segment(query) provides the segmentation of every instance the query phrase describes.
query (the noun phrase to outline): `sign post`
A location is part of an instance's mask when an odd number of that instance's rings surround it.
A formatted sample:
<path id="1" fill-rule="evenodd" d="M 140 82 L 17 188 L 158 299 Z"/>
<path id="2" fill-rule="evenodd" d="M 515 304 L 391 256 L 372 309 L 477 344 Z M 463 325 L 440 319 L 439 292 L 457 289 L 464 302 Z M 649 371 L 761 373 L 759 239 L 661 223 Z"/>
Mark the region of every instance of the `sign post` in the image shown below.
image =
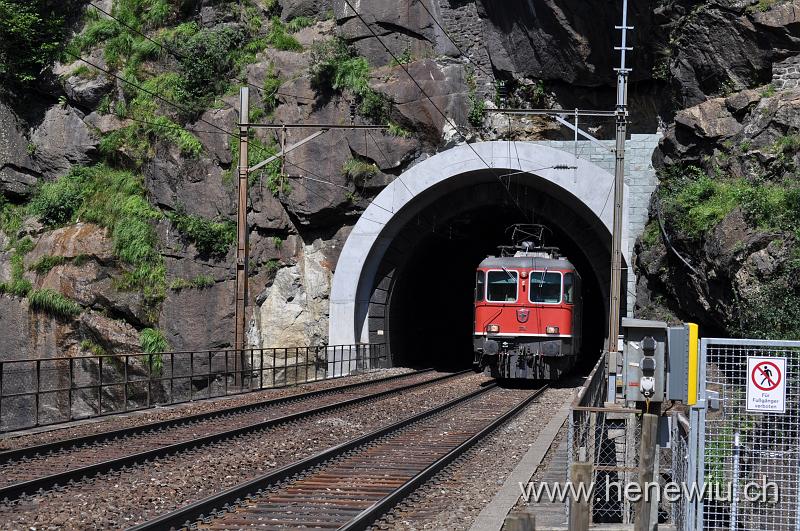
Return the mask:
<path id="1" fill-rule="evenodd" d="M 786 357 L 747 357 L 747 412 L 785 413 L 786 407 L 785 403 L 786 389 Z"/>

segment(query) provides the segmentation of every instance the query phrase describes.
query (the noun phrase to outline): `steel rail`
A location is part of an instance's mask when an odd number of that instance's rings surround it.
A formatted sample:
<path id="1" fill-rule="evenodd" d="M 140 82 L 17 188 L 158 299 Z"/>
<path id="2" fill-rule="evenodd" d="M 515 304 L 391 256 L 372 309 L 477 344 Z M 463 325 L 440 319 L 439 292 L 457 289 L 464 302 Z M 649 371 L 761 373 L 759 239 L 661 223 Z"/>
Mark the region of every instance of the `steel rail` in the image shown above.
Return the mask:
<path id="1" fill-rule="evenodd" d="M 341 527 L 338 531 L 360 531 L 367 528 L 384 514 L 425 483 L 452 462 L 465 453 L 476 444 L 519 413 L 550 386 L 545 385 L 511 409 L 494 420 L 488 425 L 412 478 L 387 496 L 360 513 L 347 524 Z"/>
<path id="2" fill-rule="evenodd" d="M 471 371 L 467 370 L 387 390 L 318 407 L 239 427 L 218 432 L 188 440 L 83 466 L 61 472 L 11 484 L 0 488 L 0 500 L 11 500 L 27 493 L 32 493 L 59 485 L 63 485 L 99 474 L 129 466 L 148 460 L 166 456 L 270 428 L 279 425 L 299 420 L 303 418 L 367 402 L 405 391 L 465 374 Z"/>
<path id="3" fill-rule="evenodd" d="M 207 522 L 216 515 L 232 510 L 240 502 L 258 496 L 272 485 L 280 483 L 333 459 L 339 458 L 360 447 L 367 446 L 379 439 L 469 401 L 497 387 L 496 382 L 436 407 L 318 453 L 247 481 L 218 493 L 133 527 L 128 531 L 150 531 L 166 529 L 193 528 L 193 522 Z M 500 417 L 492 422 L 485 428 L 422 472 L 398 490 L 402 489 L 402 497 L 406 496 L 412 481 L 418 482 L 429 477 L 461 454 L 487 434 L 516 414 L 544 391 L 548 387 L 545 386 Z M 391 494 L 367 511 L 382 510 L 383 504 L 395 499 L 395 495 Z M 369 517 L 364 512 L 355 517 L 361 522 L 365 522 Z"/>
<path id="4" fill-rule="evenodd" d="M 33 446 L 9 450 L 0 451 L 0 466 L 12 460 L 17 460 L 28 457 L 34 457 L 81 445 L 87 445 L 117 438 L 122 438 L 191 423 L 211 420 L 225 416 L 247 412 L 339 392 L 346 391 L 365 386 L 387 382 L 433 371 L 433 369 L 426 369 L 418 371 L 382 378 L 296 394 L 232 407 L 139 425 L 56 441 Z M 57 429 L 66 429 L 70 427 L 62 425 Z"/>

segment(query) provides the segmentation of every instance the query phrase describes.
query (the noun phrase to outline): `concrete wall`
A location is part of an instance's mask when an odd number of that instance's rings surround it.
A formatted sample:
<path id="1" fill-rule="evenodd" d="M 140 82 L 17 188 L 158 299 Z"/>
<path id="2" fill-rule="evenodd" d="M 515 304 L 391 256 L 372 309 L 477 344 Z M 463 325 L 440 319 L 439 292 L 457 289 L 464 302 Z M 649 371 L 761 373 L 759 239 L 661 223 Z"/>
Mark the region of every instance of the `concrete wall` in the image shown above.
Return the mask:
<path id="1" fill-rule="evenodd" d="M 377 268 L 382 257 L 394 237 L 415 213 L 405 207 L 413 199 L 425 196 L 428 202 L 441 199 L 442 187 L 438 187 L 438 194 L 430 195 L 435 185 L 447 181 L 462 186 L 468 184 L 469 175 L 485 170 L 486 166 L 527 171 L 547 181 L 582 204 L 609 235 L 613 213 L 613 177 L 615 157 L 612 151 L 589 141 L 562 141 L 516 142 L 513 150 L 508 150 L 508 141 L 494 141 L 454 147 L 424 161 L 410 169 L 384 189 L 362 215 L 346 241 L 336 267 L 331 290 L 329 332 L 329 344 L 349 344 L 359 341 L 368 342 L 367 311 Z M 625 212 L 623 218 L 623 253 L 626 263 L 630 264 L 635 241 L 642 233 L 647 220 L 650 197 L 658 182 L 650 160 L 661 135 L 633 135 L 626 145 Z M 635 275 L 629 274 L 627 289 L 627 306 L 629 316 L 635 303 Z M 567 171 L 553 169 L 557 165 L 575 165 L 578 169 Z M 610 149 L 614 141 L 603 141 Z M 414 206 L 417 210 L 425 206 L 419 202 Z"/>

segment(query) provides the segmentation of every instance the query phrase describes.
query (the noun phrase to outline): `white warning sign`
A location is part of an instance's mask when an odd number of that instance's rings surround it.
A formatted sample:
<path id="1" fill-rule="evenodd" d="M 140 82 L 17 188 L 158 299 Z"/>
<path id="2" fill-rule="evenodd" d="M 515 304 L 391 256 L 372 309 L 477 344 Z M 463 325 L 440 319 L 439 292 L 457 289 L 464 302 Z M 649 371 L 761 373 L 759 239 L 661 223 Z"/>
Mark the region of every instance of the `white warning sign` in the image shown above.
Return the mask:
<path id="1" fill-rule="evenodd" d="M 754 412 L 785 413 L 786 377 L 786 357 L 747 357 L 747 366 L 748 383 L 747 390 L 747 411 Z"/>

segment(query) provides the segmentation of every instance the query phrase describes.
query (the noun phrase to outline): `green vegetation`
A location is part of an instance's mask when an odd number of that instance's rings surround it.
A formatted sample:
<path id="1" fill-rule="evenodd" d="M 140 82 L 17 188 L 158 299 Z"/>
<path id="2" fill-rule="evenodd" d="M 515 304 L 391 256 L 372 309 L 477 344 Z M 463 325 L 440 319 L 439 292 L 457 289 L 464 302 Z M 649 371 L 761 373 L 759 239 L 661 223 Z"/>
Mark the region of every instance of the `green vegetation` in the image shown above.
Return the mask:
<path id="1" fill-rule="evenodd" d="M 410 64 L 413 60 L 411 52 L 409 48 L 406 48 L 402 54 L 396 58 L 397 60 L 394 59 L 389 63 L 393 66 Z"/>
<path id="2" fill-rule="evenodd" d="M 163 258 L 157 250 L 157 239 L 152 222 L 162 217 L 160 212 L 148 203 L 140 177 L 128 171 L 114 170 L 104 165 L 90 167 L 76 166 L 66 175 L 57 180 L 43 185 L 34 196 L 29 208 L 30 213 L 39 216 L 43 222 L 51 226 L 68 223 L 79 217 L 83 220 L 96 223 L 109 229 L 115 254 L 123 261 L 133 267 L 118 282 L 118 289 L 136 289 L 141 290 L 150 309 L 154 311 L 164 298 L 165 272 Z"/>
<path id="3" fill-rule="evenodd" d="M 163 359 L 161 354 L 170 350 L 170 346 L 163 334 L 161 330 L 150 328 L 145 328 L 140 333 L 140 345 L 143 352 L 147 354 L 147 363 L 152 375 L 156 375 L 161 374 L 163 367 Z"/>
<path id="4" fill-rule="evenodd" d="M 30 86 L 59 57 L 62 45 L 69 31 L 69 20 L 78 13 L 82 7 L 79 2 L 64 2 L 52 0 L 0 0 L 0 93 L 7 94 L 27 93 L 23 89 Z"/>
<path id="5" fill-rule="evenodd" d="M 271 19 L 270 30 L 266 38 L 266 43 L 279 50 L 288 51 L 301 51 L 302 47 L 295 37 L 288 33 L 287 32 L 287 28 L 278 17 L 274 17 Z"/>
<path id="6" fill-rule="evenodd" d="M 776 90 L 775 86 L 771 83 L 767 85 L 766 85 L 761 92 L 761 97 L 766 98 L 768 98 L 774 96 L 776 92 Z"/>
<path id="7" fill-rule="evenodd" d="M 359 114 L 376 122 L 386 122 L 390 113 L 391 103 L 385 96 L 369 87 L 370 68 L 366 59 L 356 55 L 354 50 L 343 40 L 337 39 L 316 43 L 311 51 L 311 61 L 309 71 L 314 88 L 324 92 L 340 93 L 345 90 L 349 90 L 356 96 Z"/>
<path id="8" fill-rule="evenodd" d="M 81 349 L 89 352 L 97 356 L 102 356 L 106 355 L 105 349 L 93 341 L 89 339 L 83 339 L 80 344 Z"/>
<path id="9" fill-rule="evenodd" d="M 29 267 L 29 270 L 36 272 L 38 274 L 43 275 L 50 271 L 52 268 L 65 263 L 65 258 L 62 256 L 43 256 L 37 261 Z"/>
<path id="10" fill-rule="evenodd" d="M 0 293 L 6 293 L 21 297 L 26 297 L 32 288 L 31 282 L 24 278 L 24 256 L 35 246 L 30 237 L 19 238 L 18 233 L 22 224 L 23 207 L 13 205 L 7 202 L 4 197 L 0 195 L 0 228 L 10 239 L 7 249 L 14 250 L 10 259 L 11 269 L 11 279 L 7 282 L 0 283 Z"/>
<path id="11" fill-rule="evenodd" d="M 244 34 L 229 27 L 199 30 L 196 26 L 188 29 L 173 42 L 179 55 L 180 75 L 176 95 L 181 103 L 193 112 L 197 113 L 208 107 L 214 95 L 224 93 L 228 86 L 228 80 L 236 65 L 237 56 L 232 50 L 241 49 L 244 42 Z"/>
<path id="12" fill-rule="evenodd" d="M 657 220 L 650 220 L 645 227 L 641 239 L 642 243 L 645 248 L 651 248 L 658 244 L 661 240 L 661 234 L 659 226 Z"/>
<path id="13" fill-rule="evenodd" d="M 269 259 L 264 265 L 266 270 L 268 274 L 272 274 L 276 273 L 278 269 L 280 269 L 281 265 L 282 265 L 280 261 L 276 259 Z"/>
<path id="14" fill-rule="evenodd" d="M 757 4 L 754 4 L 747 6 L 747 12 L 754 13 L 758 11 L 765 12 L 772 8 L 780 0 L 758 0 Z"/>
<path id="15" fill-rule="evenodd" d="M 179 291 L 183 289 L 201 289 L 213 286 L 215 283 L 213 277 L 206 275 L 198 275 L 190 280 L 179 278 L 170 283 L 170 290 Z"/>
<path id="16" fill-rule="evenodd" d="M 277 249 L 283 248 L 282 247 L 284 241 L 283 238 L 282 238 L 278 236 L 274 236 L 272 239 L 274 247 Z"/>
<path id="17" fill-rule="evenodd" d="M 404 138 L 408 138 L 411 136 L 411 132 L 398 124 L 394 122 L 389 122 L 388 127 L 388 133 L 393 136 Z"/>
<path id="18" fill-rule="evenodd" d="M 269 114 L 277 107 L 279 103 L 278 94 L 283 82 L 275 72 L 274 64 L 270 62 L 268 68 L 263 85 L 263 89 L 262 100 L 265 111 Z"/>
<path id="19" fill-rule="evenodd" d="M 161 330 L 150 328 L 145 328 L 140 333 L 140 344 L 142 351 L 149 354 L 162 353 L 168 351 L 170 348 L 168 343 Z"/>
<path id="20" fill-rule="evenodd" d="M 195 246 L 199 253 L 219 257 L 224 256 L 236 241 L 236 226 L 233 222 L 226 220 L 209 220 L 201 217 L 187 214 L 182 208 L 167 215 L 178 231 L 185 235 Z"/>
<path id="21" fill-rule="evenodd" d="M 11 281 L 0 284 L 0 293 L 6 293 L 20 297 L 27 297 L 32 288 L 31 282 L 24 278 L 24 269 L 23 258 L 25 253 L 23 248 L 17 247 L 11 258 Z"/>
<path id="22" fill-rule="evenodd" d="M 736 332 L 744 337 L 754 337 L 770 339 L 793 340 L 800 340 L 800 289 L 796 284 L 796 279 L 800 269 L 796 268 L 791 268 L 777 278 L 761 285 L 757 294 L 740 303 L 738 310 L 740 319 L 739 328 Z"/>
<path id="23" fill-rule="evenodd" d="M 51 289 L 37 289 L 29 293 L 29 301 L 31 309 L 45 313 L 56 317 L 67 318 L 71 318 L 77 316 L 82 310 L 81 306 L 72 300 L 58 292 Z"/>
<path id="24" fill-rule="evenodd" d="M 286 27 L 287 30 L 293 33 L 301 30 L 307 27 L 313 26 L 315 22 L 312 18 L 303 16 L 299 16 L 291 19 L 287 22 Z"/>
<path id="25" fill-rule="evenodd" d="M 665 180 L 659 194 L 664 215 L 670 225 L 692 238 L 699 239 L 735 208 L 741 207 L 747 220 L 762 230 L 799 232 L 800 228 L 800 185 L 790 178 L 780 182 L 753 182 L 743 179 L 711 178 L 698 168 L 691 166 L 683 170 L 673 170 Z"/>
<path id="26" fill-rule="evenodd" d="M 72 220 L 76 212 L 82 204 L 83 199 L 82 180 L 73 178 L 71 174 L 51 182 L 46 182 L 39 187 L 28 207 L 30 213 L 39 217 L 42 223 L 49 227 L 60 226 Z"/>
<path id="27" fill-rule="evenodd" d="M 474 71 L 468 69 L 466 77 L 466 81 L 468 89 L 469 111 L 467 119 L 468 119 L 469 123 L 475 127 L 480 127 L 482 126 L 486 116 L 486 105 L 484 100 L 477 95 L 477 86 Z"/>
<path id="28" fill-rule="evenodd" d="M 369 179 L 378 173 L 379 169 L 375 163 L 366 161 L 358 158 L 352 158 L 343 164 L 342 173 L 351 180 L 356 181 L 363 181 Z"/>

